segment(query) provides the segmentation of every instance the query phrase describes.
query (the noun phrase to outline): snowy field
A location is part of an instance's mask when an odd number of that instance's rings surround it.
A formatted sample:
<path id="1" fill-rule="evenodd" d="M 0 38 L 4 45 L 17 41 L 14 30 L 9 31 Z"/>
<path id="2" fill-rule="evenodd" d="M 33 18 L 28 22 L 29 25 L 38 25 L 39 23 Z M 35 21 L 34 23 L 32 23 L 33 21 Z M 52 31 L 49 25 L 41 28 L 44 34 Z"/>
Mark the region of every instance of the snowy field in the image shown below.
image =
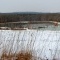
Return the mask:
<path id="1" fill-rule="evenodd" d="M 27 48 L 35 51 L 35 54 L 39 57 L 46 59 L 48 58 L 49 59 L 54 59 L 52 58 L 60 59 L 60 31 L 44 30 L 0 30 L 0 53 L 1 55 L 4 49 L 9 52 L 10 51 L 14 53 L 17 52 L 19 52 L 21 49 L 26 50 Z"/>

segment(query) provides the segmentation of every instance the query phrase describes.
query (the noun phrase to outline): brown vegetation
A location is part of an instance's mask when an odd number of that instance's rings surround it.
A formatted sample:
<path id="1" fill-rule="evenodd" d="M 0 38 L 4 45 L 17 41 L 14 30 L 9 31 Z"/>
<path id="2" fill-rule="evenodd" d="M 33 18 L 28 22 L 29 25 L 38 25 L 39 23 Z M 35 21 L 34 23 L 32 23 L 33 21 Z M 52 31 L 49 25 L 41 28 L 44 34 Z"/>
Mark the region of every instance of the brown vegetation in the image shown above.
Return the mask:
<path id="1" fill-rule="evenodd" d="M 8 53 L 3 53 L 1 57 L 1 60 L 34 60 L 35 59 L 36 60 L 35 57 L 33 57 L 31 52 L 27 51 L 29 52 L 25 51 L 27 52 L 21 52 L 13 54 L 14 53 L 10 53 L 6 54 Z"/>
<path id="2" fill-rule="evenodd" d="M 8 13 L 4 14 L 0 14 L 0 23 L 12 22 L 23 21 L 59 21 L 60 23 L 60 14 L 58 13 L 39 13 L 35 14 L 37 13 L 32 14 L 32 13 L 29 14 L 25 13 L 27 14 L 22 13 L 24 14 L 17 13 L 13 14 L 15 13 Z"/>

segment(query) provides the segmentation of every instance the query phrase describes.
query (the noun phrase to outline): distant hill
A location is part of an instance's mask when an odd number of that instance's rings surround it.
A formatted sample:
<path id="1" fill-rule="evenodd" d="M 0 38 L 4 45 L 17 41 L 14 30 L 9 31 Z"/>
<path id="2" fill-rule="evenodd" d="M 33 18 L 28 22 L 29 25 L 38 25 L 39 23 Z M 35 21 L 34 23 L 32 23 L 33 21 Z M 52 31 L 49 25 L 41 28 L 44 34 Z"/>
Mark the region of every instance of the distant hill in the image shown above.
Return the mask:
<path id="1" fill-rule="evenodd" d="M 42 14 L 42 12 L 12 12 L 10 13 L 0 13 L 1 14 Z"/>
<path id="2" fill-rule="evenodd" d="M 23 21 L 59 21 L 60 23 L 60 13 L 46 13 L 34 12 L 15 12 L 11 13 L 0 13 L 0 23 L 12 22 Z"/>

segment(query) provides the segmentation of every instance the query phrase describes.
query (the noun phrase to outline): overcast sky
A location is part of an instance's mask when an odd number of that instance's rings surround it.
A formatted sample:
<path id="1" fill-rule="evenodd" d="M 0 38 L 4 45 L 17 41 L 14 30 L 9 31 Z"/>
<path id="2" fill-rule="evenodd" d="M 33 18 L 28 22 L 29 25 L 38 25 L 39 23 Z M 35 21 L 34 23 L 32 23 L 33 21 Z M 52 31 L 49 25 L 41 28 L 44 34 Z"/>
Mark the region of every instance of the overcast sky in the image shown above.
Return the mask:
<path id="1" fill-rule="evenodd" d="M 0 0 L 0 12 L 60 12 L 60 0 Z"/>

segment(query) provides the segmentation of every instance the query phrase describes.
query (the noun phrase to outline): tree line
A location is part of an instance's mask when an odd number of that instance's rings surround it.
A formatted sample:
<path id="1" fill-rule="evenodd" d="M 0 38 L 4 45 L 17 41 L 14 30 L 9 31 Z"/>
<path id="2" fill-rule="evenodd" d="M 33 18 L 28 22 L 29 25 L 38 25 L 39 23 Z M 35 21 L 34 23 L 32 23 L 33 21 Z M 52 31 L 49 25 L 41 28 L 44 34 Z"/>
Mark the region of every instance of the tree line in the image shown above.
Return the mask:
<path id="1" fill-rule="evenodd" d="M 24 14 L 12 13 L 1 13 L 0 16 L 0 23 L 12 22 L 23 21 L 59 21 L 60 23 L 60 13 L 45 13 L 33 14 Z"/>

